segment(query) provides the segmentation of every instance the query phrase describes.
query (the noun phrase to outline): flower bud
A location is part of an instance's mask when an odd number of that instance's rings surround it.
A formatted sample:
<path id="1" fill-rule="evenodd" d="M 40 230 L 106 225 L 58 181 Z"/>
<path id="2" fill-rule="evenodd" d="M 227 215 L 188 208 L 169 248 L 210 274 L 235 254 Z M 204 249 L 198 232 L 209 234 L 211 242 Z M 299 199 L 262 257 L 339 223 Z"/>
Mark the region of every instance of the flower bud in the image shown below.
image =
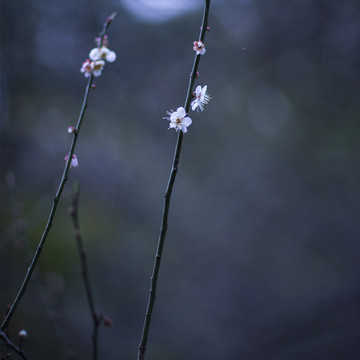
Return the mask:
<path id="1" fill-rule="evenodd" d="M 73 154 L 72 157 L 70 165 L 70 167 L 78 167 L 78 162 L 77 155 Z M 66 162 L 69 158 L 69 157 L 67 154 L 64 159 Z"/>
<path id="2" fill-rule="evenodd" d="M 24 340 L 28 337 L 28 334 L 26 330 L 24 329 L 23 329 L 19 331 L 18 335 L 19 339 L 23 341 Z"/>

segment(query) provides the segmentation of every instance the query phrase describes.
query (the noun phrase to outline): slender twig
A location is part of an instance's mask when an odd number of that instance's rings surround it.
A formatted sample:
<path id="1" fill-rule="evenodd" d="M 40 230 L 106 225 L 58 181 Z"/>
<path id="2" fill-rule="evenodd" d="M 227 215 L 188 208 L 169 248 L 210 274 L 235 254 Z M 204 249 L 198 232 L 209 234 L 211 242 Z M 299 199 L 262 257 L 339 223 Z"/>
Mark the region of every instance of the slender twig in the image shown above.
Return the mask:
<path id="1" fill-rule="evenodd" d="M 165 240 L 168 223 L 168 218 L 171 196 L 178 168 L 180 158 L 183 136 L 183 132 L 179 130 L 173 159 L 172 166 L 165 194 L 164 195 L 163 211 L 161 224 L 153 270 L 151 278 L 149 296 L 145 316 L 142 334 L 138 350 L 138 360 L 144 360 L 147 344 L 148 335 L 155 301 L 156 296 L 157 284 L 163 248 Z M 184 107 L 187 114 L 192 98 L 194 84 L 196 77 L 201 55 L 197 54 L 195 57 L 192 69 Z M 210 4 L 210 0 L 205 0 L 204 10 L 201 30 L 199 38 L 200 41 L 204 41 L 206 31 L 208 24 L 208 17 Z"/>
<path id="2" fill-rule="evenodd" d="M 72 218 L 73 222 L 76 241 L 80 258 L 81 268 L 81 272 L 86 292 L 89 308 L 93 322 L 93 332 L 92 336 L 93 352 L 93 360 L 96 360 L 98 356 L 98 337 L 99 327 L 101 323 L 102 316 L 97 313 L 95 308 L 93 294 L 89 276 L 88 266 L 87 259 L 87 252 L 82 239 L 82 234 L 81 232 L 78 214 L 78 205 L 80 190 L 79 184 L 75 184 L 73 190 L 72 201 L 72 205 L 70 209 L 70 214 Z"/>
<path id="3" fill-rule="evenodd" d="M 76 145 L 82 123 L 88 103 L 88 100 L 93 79 L 93 74 L 91 74 L 88 81 L 82 106 L 75 131 L 73 131 L 73 137 L 68 156 L 63 173 L 58 189 L 54 197 L 48 220 L 37 248 L 22 284 L 18 292 L 6 317 L 1 325 L 1 330 L 4 331 L 13 315 L 25 292 L 29 281 L 39 258 L 43 247 L 52 226 L 57 207 L 66 182 L 68 178 L 68 175 L 72 158 Z M 100 48 L 102 45 L 105 34 L 115 14 L 112 14 L 106 21 L 100 36 Z"/>
<path id="4" fill-rule="evenodd" d="M 4 340 L 8 347 L 15 351 L 22 359 L 27 360 L 31 360 L 26 355 L 21 348 L 15 345 L 7 336 L 4 331 L 0 331 L 0 338 Z"/>

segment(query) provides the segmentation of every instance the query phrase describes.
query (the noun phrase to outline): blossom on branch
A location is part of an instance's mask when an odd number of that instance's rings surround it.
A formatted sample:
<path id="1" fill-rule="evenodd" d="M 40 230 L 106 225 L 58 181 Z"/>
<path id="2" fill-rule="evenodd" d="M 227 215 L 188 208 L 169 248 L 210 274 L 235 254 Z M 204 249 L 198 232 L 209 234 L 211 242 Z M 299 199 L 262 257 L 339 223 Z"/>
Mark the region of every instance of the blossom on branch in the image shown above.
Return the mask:
<path id="1" fill-rule="evenodd" d="M 103 60 L 105 60 L 109 62 L 114 62 L 116 59 L 116 54 L 105 46 L 100 47 L 102 48 L 94 48 L 90 51 L 89 56 L 90 59 L 94 61 L 102 59 Z"/>
<path id="2" fill-rule="evenodd" d="M 205 54 L 206 51 L 204 43 L 201 41 L 194 41 L 193 44 L 193 50 L 197 52 L 196 53 L 197 55 L 201 55 Z"/>
<path id="3" fill-rule="evenodd" d="M 96 77 L 101 75 L 102 70 L 105 65 L 105 62 L 102 60 L 96 60 L 98 61 L 93 61 L 91 65 L 92 67 L 93 75 L 96 76 Z"/>
<path id="4" fill-rule="evenodd" d="M 90 76 L 92 71 L 91 67 L 92 61 L 91 63 L 90 59 L 87 59 L 82 65 L 82 69 L 81 67 L 80 71 L 85 74 L 84 75 L 85 77 L 89 77 Z"/>
<path id="5" fill-rule="evenodd" d="M 207 92 L 207 85 L 203 86 L 205 87 L 197 86 L 195 91 L 193 94 L 193 95 L 195 98 L 191 103 L 192 110 L 194 111 L 196 109 L 198 112 L 200 108 L 201 111 L 205 110 L 204 109 L 204 105 L 208 103 L 211 98 Z"/>
<path id="6" fill-rule="evenodd" d="M 186 112 L 184 108 L 183 107 L 179 107 L 178 106 L 177 111 L 166 112 L 168 113 L 169 117 L 164 117 L 164 119 L 170 120 L 169 129 L 174 127 L 176 131 L 180 130 L 184 133 L 188 132 L 187 131 L 187 127 L 191 125 L 192 121 L 190 117 L 186 117 Z"/>
<path id="7" fill-rule="evenodd" d="M 72 156 L 71 164 L 70 162 L 70 167 L 78 167 L 79 163 L 78 165 L 78 160 L 76 155 L 74 153 Z M 66 161 L 67 161 L 69 157 L 68 156 L 67 154 L 64 159 Z"/>
<path id="8" fill-rule="evenodd" d="M 92 61 L 89 59 L 87 59 L 83 64 L 81 69 L 79 70 L 85 75 L 83 76 L 88 77 L 92 74 L 97 77 L 101 75 L 102 70 L 105 64 L 106 63 L 102 60 Z"/>

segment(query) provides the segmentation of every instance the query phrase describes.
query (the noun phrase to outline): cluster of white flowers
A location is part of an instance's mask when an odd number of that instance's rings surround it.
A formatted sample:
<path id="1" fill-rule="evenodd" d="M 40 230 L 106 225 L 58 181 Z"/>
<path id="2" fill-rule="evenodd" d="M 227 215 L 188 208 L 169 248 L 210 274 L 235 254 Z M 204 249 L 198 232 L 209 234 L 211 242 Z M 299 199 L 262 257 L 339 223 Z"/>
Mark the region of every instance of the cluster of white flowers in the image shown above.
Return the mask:
<path id="1" fill-rule="evenodd" d="M 105 63 L 103 60 L 92 61 L 89 59 L 87 59 L 83 64 L 81 69 L 79 70 L 85 75 L 83 76 L 88 77 L 93 73 L 94 76 L 100 76 Z"/>
<path id="2" fill-rule="evenodd" d="M 89 55 L 89 59 L 84 62 L 80 70 L 85 75 L 83 76 L 88 77 L 92 74 L 97 77 L 100 76 L 103 69 L 105 65 L 105 60 L 108 62 L 114 62 L 116 59 L 116 54 L 104 45 L 100 48 L 94 48 L 90 51 Z"/>
<path id="3" fill-rule="evenodd" d="M 163 118 L 170 121 L 169 129 L 173 127 L 176 131 L 180 130 L 184 133 L 188 132 L 187 131 L 187 127 L 191 125 L 192 119 L 186 115 L 186 111 L 183 107 L 178 107 L 176 111 L 167 112 L 169 116 Z M 203 86 L 197 86 L 193 95 L 194 99 L 191 104 L 192 111 L 199 110 L 204 111 L 204 106 L 208 103 L 211 98 L 207 92 L 207 85 Z M 193 50 L 196 51 L 196 55 L 203 55 L 206 51 L 205 46 L 203 42 L 199 40 L 193 42 Z M 207 32 L 209 29 L 207 27 Z"/>
<path id="4" fill-rule="evenodd" d="M 169 116 L 163 118 L 170 121 L 169 128 L 173 128 L 177 131 L 180 130 L 184 133 L 188 132 L 187 131 L 187 127 L 191 125 L 192 121 L 191 117 L 187 117 L 186 110 L 182 107 L 178 107 L 176 111 L 167 112 Z M 197 109 L 198 112 L 199 110 L 204 111 L 204 105 L 208 103 L 211 98 L 207 93 L 207 85 L 203 86 L 205 87 L 197 86 L 196 90 L 193 95 L 195 98 L 191 103 L 192 110 L 194 111 Z"/>
<path id="5" fill-rule="evenodd" d="M 105 60 L 109 62 L 114 62 L 116 59 L 116 54 L 105 46 L 100 47 L 102 48 L 94 48 L 90 51 L 89 56 L 90 59 L 95 61 L 101 59 Z"/>
<path id="6" fill-rule="evenodd" d="M 96 43 L 98 47 L 92 49 L 89 54 L 89 58 L 84 61 L 80 70 L 84 75 L 87 78 L 92 75 L 96 77 L 100 76 L 105 65 L 105 61 L 110 62 L 114 62 L 116 59 L 116 54 L 107 47 L 108 43 L 106 34 L 103 39 L 102 45 L 100 48 L 101 37 L 95 39 Z M 70 167 L 78 167 L 79 164 L 77 156 L 74 154 L 72 157 L 70 164 Z M 68 126 L 68 133 L 75 133 L 77 129 L 73 126 Z M 68 160 L 68 156 L 67 154 L 63 160 Z M 95 88 L 94 83 L 91 88 Z"/>

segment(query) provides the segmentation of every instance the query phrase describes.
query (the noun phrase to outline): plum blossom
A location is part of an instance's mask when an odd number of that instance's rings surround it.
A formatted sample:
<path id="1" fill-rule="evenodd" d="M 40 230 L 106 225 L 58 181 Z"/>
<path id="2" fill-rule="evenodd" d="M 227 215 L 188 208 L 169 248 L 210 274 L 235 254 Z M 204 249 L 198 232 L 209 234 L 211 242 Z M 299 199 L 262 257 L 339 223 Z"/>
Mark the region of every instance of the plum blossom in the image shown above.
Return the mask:
<path id="1" fill-rule="evenodd" d="M 193 50 L 197 52 L 196 53 L 197 55 L 201 55 L 205 54 L 206 51 L 204 43 L 201 41 L 194 41 L 193 44 Z"/>
<path id="2" fill-rule="evenodd" d="M 192 121 L 190 117 L 186 117 L 186 112 L 184 108 L 182 107 L 178 107 L 176 111 L 166 112 L 171 116 L 167 117 L 164 117 L 164 119 L 170 120 L 169 129 L 174 127 L 176 131 L 180 130 L 184 133 L 188 132 L 187 131 L 187 127 L 191 125 Z"/>
<path id="3" fill-rule="evenodd" d="M 85 75 L 83 76 L 88 77 L 92 74 L 97 77 L 101 75 L 102 70 L 105 64 L 106 63 L 102 60 L 91 61 L 90 59 L 87 59 L 83 64 L 81 69 L 79 70 Z"/>
<path id="4" fill-rule="evenodd" d="M 78 165 L 78 160 L 76 155 L 74 153 L 72 156 L 71 164 L 70 162 L 70 167 L 78 167 L 79 163 Z M 67 161 L 69 157 L 68 156 L 67 154 L 64 159 L 66 161 Z"/>
<path id="5" fill-rule="evenodd" d="M 82 65 L 82 69 L 81 67 L 80 71 L 85 74 L 84 75 L 85 77 L 89 77 L 91 74 L 92 69 L 91 68 L 91 63 L 93 63 L 89 60 L 91 59 L 87 59 Z"/>
<path id="6" fill-rule="evenodd" d="M 116 54 L 105 46 L 100 47 L 102 48 L 94 48 L 90 51 L 89 56 L 90 59 L 94 61 L 102 59 L 103 60 L 105 60 L 109 62 L 114 62 L 116 59 Z"/>
<path id="7" fill-rule="evenodd" d="M 197 86 L 195 91 L 193 95 L 195 96 L 195 98 L 191 103 L 192 110 L 195 111 L 195 108 L 198 112 L 200 108 L 201 111 L 205 110 L 204 109 L 204 105 L 208 103 L 211 98 L 208 94 L 207 91 L 207 85 L 203 86 L 205 87 Z"/>

